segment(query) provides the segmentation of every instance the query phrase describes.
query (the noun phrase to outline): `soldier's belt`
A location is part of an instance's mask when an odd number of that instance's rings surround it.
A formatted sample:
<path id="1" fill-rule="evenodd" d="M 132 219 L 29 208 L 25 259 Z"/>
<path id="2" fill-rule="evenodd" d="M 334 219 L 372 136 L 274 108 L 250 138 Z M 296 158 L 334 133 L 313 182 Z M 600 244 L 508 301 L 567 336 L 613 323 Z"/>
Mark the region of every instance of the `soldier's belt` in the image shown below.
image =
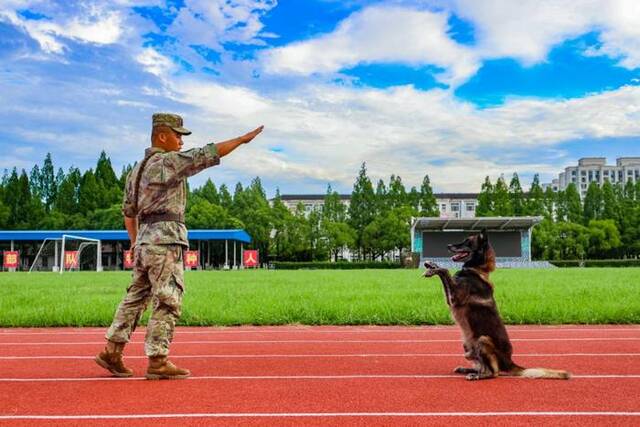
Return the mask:
<path id="1" fill-rule="evenodd" d="M 158 222 L 167 221 L 172 221 L 177 222 L 184 223 L 184 215 L 180 214 L 168 213 L 158 213 L 154 214 L 140 215 L 138 219 L 139 223 L 144 224 L 150 224 Z"/>

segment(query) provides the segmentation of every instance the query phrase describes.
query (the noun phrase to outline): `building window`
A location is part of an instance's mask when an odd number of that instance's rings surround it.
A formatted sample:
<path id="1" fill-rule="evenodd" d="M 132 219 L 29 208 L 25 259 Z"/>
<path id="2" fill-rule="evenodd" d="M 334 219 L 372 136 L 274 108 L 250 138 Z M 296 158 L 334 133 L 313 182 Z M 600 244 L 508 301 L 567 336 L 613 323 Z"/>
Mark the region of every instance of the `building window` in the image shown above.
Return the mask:
<path id="1" fill-rule="evenodd" d="M 446 212 L 446 204 L 441 204 L 441 210 L 442 212 Z"/>
<path id="2" fill-rule="evenodd" d="M 468 203 L 467 202 L 466 207 L 467 212 L 473 212 L 475 209 L 475 204 L 473 203 Z"/>
<path id="3" fill-rule="evenodd" d="M 581 171 L 581 176 L 586 176 L 586 171 L 582 170 L 584 171 Z"/>
<path id="4" fill-rule="evenodd" d="M 454 212 L 458 212 L 460 210 L 460 206 L 459 203 L 452 203 L 451 206 L 451 211 Z"/>
<path id="5" fill-rule="evenodd" d="M 587 187 L 587 185 L 583 183 L 582 185 L 581 183 L 581 188 L 584 189 L 588 188 Z"/>

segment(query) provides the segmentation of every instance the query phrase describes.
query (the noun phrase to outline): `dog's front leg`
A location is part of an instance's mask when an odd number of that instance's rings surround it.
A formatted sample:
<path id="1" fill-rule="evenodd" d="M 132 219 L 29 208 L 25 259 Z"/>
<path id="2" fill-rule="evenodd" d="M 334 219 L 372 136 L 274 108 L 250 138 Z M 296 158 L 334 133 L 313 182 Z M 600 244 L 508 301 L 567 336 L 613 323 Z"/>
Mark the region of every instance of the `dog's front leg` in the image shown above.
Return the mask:
<path id="1" fill-rule="evenodd" d="M 441 279 L 443 286 L 447 304 L 451 307 L 452 297 L 452 289 L 455 284 L 454 280 L 447 269 L 439 267 L 438 265 L 432 262 L 425 261 L 424 265 L 427 269 L 423 276 L 427 277 L 431 277 L 437 275 Z"/>

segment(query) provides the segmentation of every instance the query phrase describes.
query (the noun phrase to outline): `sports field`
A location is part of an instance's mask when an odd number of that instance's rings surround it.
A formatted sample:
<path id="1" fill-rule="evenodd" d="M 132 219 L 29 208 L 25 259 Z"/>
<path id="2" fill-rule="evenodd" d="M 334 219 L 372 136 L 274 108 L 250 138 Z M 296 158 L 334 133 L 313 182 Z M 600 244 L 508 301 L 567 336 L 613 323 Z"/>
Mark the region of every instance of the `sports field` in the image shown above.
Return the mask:
<path id="1" fill-rule="evenodd" d="M 235 271 L 187 272 L 185 300 L 181 325 L 269 325 L 292 324 L 327 325 L 366 324 L 391 325 L 450 324 L 451 320 L 444 302 L 441 284 L 437 278 L 425 279 L 420 277 L 422 270 L 370 270 L 250 271 Z M 498 305 L 507 324 L 589 324 L 640 323 L 640 268 L 610 269 L 499 270 L 492 275 L 495 286 Z M 130 280 L 130 272 L 106 272 L 102 273 L 66 273 L 62 275 L 51 273 L 0 273 L 0 326 L 107 326 Z"/>

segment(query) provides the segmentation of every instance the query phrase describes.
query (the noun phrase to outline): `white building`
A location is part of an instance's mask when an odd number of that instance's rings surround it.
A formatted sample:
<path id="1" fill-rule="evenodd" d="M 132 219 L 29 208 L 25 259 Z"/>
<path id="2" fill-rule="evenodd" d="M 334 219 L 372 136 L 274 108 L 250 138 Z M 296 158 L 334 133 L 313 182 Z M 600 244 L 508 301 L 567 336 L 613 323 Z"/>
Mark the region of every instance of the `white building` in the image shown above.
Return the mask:
<path id="1" fill-rule="evenodd" d="M 440 217 L 456 219 L 461 218 L 471 218 L 475 217 L 478 195 L 477 193 L 434 193 L 440 214 Z M 324 203 L 325 194 L 307 194 L 303 195 L 299 194 L 287 194 L 281 196 L 282 202 L 293 212 L 299 203 L 303 204 L 307 213 L 315 209 L 321 209 Z M 351 195 L 340 195 L 341 201 L 348 207 L 350 203 Z"/>
<path id="2" fill-rule="evenodd" d="M 565 168 L 564 172 L 560 173 L 557 179 L 553 179 L 551 183 L 543 184 L 543 190 L 550 186 L 554 192 L 565 190 L 570 183 L 575 184 L 582 198 L 586 195 L 588 187 L 591 182 L 595 182 L 601 185 L 607 180 L 613 184 L 621 183 L 624 184 L 630 180 L 634 183 L 640 181 L 640 157 L 621 157 L 616 160 L 616 165 L 607 165 L 605 157 L 588 157 L 579 159 L 577 166 L 570 166 Z"/>

